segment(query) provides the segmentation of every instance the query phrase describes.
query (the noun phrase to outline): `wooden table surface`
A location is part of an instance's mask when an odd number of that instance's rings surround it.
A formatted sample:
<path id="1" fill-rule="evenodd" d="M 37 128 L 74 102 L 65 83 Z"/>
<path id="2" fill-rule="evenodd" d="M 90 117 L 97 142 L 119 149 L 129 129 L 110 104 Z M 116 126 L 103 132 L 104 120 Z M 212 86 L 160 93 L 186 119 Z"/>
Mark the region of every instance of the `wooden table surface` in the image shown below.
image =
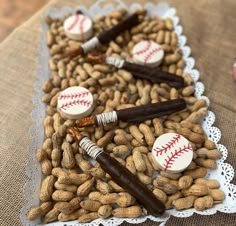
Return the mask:
<path id="1" fill-rule="evenodd" d="M 15 28 L 25 21 L 29 18 L 44 5 L 50 1 L 48 0 L 32 0 L 28 2 L 24 0 L 0 0 L 0 42 Z"/>

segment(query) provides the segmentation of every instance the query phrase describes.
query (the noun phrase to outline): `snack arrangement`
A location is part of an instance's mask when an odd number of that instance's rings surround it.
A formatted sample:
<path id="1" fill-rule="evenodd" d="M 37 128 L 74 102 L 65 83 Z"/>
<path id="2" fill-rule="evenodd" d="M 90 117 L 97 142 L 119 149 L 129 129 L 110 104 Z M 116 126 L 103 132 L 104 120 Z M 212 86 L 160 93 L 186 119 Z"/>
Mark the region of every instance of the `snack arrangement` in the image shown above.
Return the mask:
<path id="1" fill-rule="evenodd" d="M 49 64 L 51 75 L 41 88 L 45 93 L 41 100 L 46 104 L 47 115 L 44 120 L 45 138 L 41 148 L 35 151 L 41 166 L 43 177 L 39 195 L 40 205 L 32 208 L 28 213 L 28 219 L 33 220 L 41 216 L 43 223 L 76 220 L 82 223 L 92 221 L 98 218 L 116 217 L 121 218 L 135 218 L 150 214 L 157 216 L 170 209 L 182 210 L 192 208 L 202 211 L 224 201 L 225 194 L 220 188 L 220 181 L 204 179 L 209 169 L 217 169 L 217 159 L 222 158 L 213 141 L 208 139 L 201 125 L 202 120 L 207 113 L 206 100 L 194 97 L 194 83 L 190 75 L 183 71 L 185 65 L 171 19 L 162 19 L 155 16 L 149 16 L 145 10 L 138 10 L 132 14 L 120 9 L 105 16 L 90 18 L 83 14 L 69 15 L 61 19 L 46 18 L 49 28 L 47 35 L 47 44 L 51 54 Z M 65 25 L 69 17 L 74 17 L 71 25 Z M 93 20 L 85 28 L 81 25 L 87 20 Z M 81 31 L 89 27 L 89 35 Z M 136 49 L 140 42 L 145 48 Z M 73 30 L 74 35 L 69 34 Z"/>

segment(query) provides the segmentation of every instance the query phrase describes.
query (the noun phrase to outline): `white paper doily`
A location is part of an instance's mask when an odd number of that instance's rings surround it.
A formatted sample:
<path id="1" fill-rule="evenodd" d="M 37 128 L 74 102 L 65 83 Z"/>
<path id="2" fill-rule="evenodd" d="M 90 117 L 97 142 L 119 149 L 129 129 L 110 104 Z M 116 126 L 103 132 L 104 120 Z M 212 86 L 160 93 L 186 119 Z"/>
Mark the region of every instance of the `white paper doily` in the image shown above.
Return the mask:
<path id="1" fill-rule="evenodd" d="M 44 81 L 47 80 L 50 73 L 48 66 L 49 52 L 46 42 L 46 32 L 48 27 L 44 21 L 42 27 L 43 32 L 40 37 L 39 56 L 39 67 L 36 72 L 37 78 L 38 79 L 34 85 L 36 93 L 33 99 L 34 109 L 32 113 L 32 126 L 30 130 L 30 142 L 28 150 L 28 158 L 27 173 L 28 179 L 25 185 L 25 204 L 21 211 L 20 218 L 23 225 L 31 226 L 36 225 L 42 225 L 39 220 L 29 221 L 26 218 L 26 214 L 30 208 L 39 204 L 39 200 L 38 196 L 41 179 L 41 172 L 40 165 L 35 156 L 35 150 L 41 147 L 44 138 L 43 121 L 45 114 L 45 105 L 40 101 L 43 94 L 41 87 Z M 105 226 L 118 225 L 125 221 L 131 223 L 141 223 L 149 219 L 158 222 L 162 222 L 161 226 L 164 226 L 170 216 L 183 217 L 188 217 L 195 213 L 203 215 L 210 215 L 214 214 L 218 211 L 228 213 L 236 213 L 236 185 L 230 183 L 234 176 L 234 170 L 232 166 L 225 162 L 228 152 L 226 147 L 218 143 L 221 137 L 221 133 L 219 129 L 213 126 L 215 119 L 215 114 L 209 110 L 206 117 L 203 121 L 203 127 L 210 139 L 214 141 L 221 152 L 223 157 L 216 162 L 218 166 L 217 170 L 208 170 L 207 178 L 217 178 L 221 184 L 221 189 L 223 189 L 226 195 L 224 202 L 216 205 L 212 208 L 204 211 L 196 211 L 194 208 L 182 211 L 177 211 L 174 209 L 168 210 L 160 217 L 154 217 L 150 215 L 135 219 L 116 218 L 114 217 L 104 220 L 100 218 L 89 223 L 81 224 L 85 226 L 93 226 L 101 224 Z M 178 35 L 179 45 L 183 52 L 183 55 L 186 62 L 185 71 L 191 74 L 195 82 L 195 94 L 197 98 L 204 98 L 207 102 L 209 107 L 210 101 L 206 96 L 202 96 L 205 89 L 203 83 L 199 82 L 199 71 L 194 69 L 195 59 L 191 57 L 190 58 L 191 50 L 186 44 L 187 40 L 183 33 L 183 28 L 179 23 L 179 18 L 175 15 L 177 11 L 173 8 L 171 8 L 165 3 L 161 3 L 157 5 L 152 3 L 146 3 L 143 7 L 147 10 L 149 15 L 157 15 L 163 18 L 170 17 L 174 22 L 175 31 Z M 88 9 L 82 5 L 77 8 L 81 10 L 86 14 L 92 17 L 101 14 L 107 15 L 110 12 L 120 7 L 133 11 L 134 9 L 141 8 L 141 5 L 135 4 L 128 6 L 119 0 L 107 1 L 99 0 Z M 75 12 L 75 8 L 74 10 L 68 7 L 60 9 L 53 8 L 46 14 L 56 18 L 61 17 L 67 13 Z M 46 225 L 55 226 L 75 226 L 82 225 L 75 221 L 68 222 L 59 222 L 48 224 Z"/>

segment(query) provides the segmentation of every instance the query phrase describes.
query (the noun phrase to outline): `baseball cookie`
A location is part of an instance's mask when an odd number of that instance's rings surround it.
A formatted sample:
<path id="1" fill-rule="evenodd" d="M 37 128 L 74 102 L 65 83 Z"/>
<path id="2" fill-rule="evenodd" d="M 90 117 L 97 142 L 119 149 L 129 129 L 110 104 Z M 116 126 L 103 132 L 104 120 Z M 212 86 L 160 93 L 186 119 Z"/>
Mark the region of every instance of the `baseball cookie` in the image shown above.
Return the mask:
<path id="1" fill-rule="evenodd" d="M 164 56 L 164 52 L 160 45 L 152 41 L 149 41 L 145 40 L 147 41 L 142 41 L 138 43 L 134 46 L 132 51 L 133 59 L 136 63 L 145 64 L 151 66 L 158 66 L 161 62 Z"/>
<path id="2" fill-rule="evenodd" d="M 79 119 L 89 115 L 92 112 L 94 105 L 93 97 L 89 90 L 83 87 L 78 86 L 74 86 L 66 89 L 62 92 L 60 94 L 58 97 L 57 104 L 57 108 L 59 112 L 63 118 L 74 119 Z"/>
<path id="3" fill-rule="evenodd" d="M 177 173 L 182 171 L 188 167 L 192 160 L 193 156 L 193 152 L 191 144 L 188 140 L 181 135 L 180 134 L 172 133 L 167 133 L 160 136 L 156 139 L 152 149 L 152 156 L 158 167 L 167 172 L 173 173 Z"/>
<path id="4" fill-rule="evenodd" d="M 82 41 L 89 39 L 92 36 L 93 30 L 92 20 L 88 17 L 84 15 L 80 14 L 76 14 L 69 17 L 64 21 L 64 29 L 67 36 L 72 39 Z"/>

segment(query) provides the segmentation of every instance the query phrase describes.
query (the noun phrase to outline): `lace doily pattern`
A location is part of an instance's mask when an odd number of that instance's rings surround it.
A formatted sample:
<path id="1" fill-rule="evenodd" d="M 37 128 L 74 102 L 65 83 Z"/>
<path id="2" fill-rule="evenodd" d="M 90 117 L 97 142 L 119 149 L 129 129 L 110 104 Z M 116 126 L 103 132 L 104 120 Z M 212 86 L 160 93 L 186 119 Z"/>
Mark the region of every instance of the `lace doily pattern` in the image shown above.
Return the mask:
<path id="1" fill-rule="evenodd" d="M 28 159 L 27 172 L 28 180 L 24 188 L 25 198 L 25 204 L 21 211 L 20 218 L 23 225 L 31 226 L 36 225 L 42 225 L 39 220 L 29 221 L 25 217 L 30 208 L 39 204 L 38 196 L 41 179 L 40 166 L 35 156 L 35 150 L 41 146 L 44 136 L 43 123 L 43 119 L 45 115 L 45 106 L 41 101 L 42 94 L 41 87 L 44 81 L 48 78 L 49 72 L 48 64 L 49 52 L 46 43 L 46 36 L 47 26 L 43 21 L 42 28 L 43 31 L 40 37 L 39 56 L 38 60 L 39 66 L 36 72 L 37 80 L 34 86 L 36 93 L 33 99 L 34 109 L 32 113 L 32 126 L 30 130 L 30 143 L 28 149 Z M 222 158 L 216 162 L 218 166 L 217 170 L 209 170 L 207 178 L 217 178 L 221 183 L 221 188 L 225 191 L 226 197 L 223 203 L 216 205 L 212 208 L 201 212 L 194 209 L 190 209 L 182 211 L 176 211 L 175 209 L 167 210 L 163 216 L 155 217 L 150 215 L 135 219 L 122 218 L 98 219 L 92 222 L 83 224 L 85 226 L 96 226 L 100 224 L 107 226 L 112 226 L 119 225 L 125 221 L 134 224 L 141 223 L 149 219 L 158 222 L 162 222 L 160 226 L 164 226 L 170 216 L 183 217 L 188 217 L 196 213 L 203 215 L 209 215 L 214 214 L 218 211 L 229 213 L 236 213 L 236 185 L 230 183 L 234 176 L 234 170 L 232 166 L 225 162 L 228 152 L 226 147 L 218 143 L 221 137 L 221 133 L 219 129 L 213 126 L 215 119 L 215 114 L 208 110 L 208 114 L 202 122 L 203 127 L 210 139 L 214 141 L 222 154 Z M 179 45 L 182 51 L 186 63 L 185 72 L 190 73 L 195 83 L 195 96 L 206 100 L 209 107 L 210 101 L 206 96 L 203 96 L 204 86 L 202 82 L 199 82 L 199 71 L 194 68 L 195 64 L 195 59 L 190 57 L 191 53 L 190 47 L 186 45 L 187 39 L 183 34 L 183 28 L 179 23 L 179 19 L 176 15 L 176 10 L 170 7 L 165 3 L 159 3 L 158 5 L 151 3 L 147 3 L 143 6 L 136 3 L 128 6 L 119 0 L 108 1 L 100 0 L 89 8 L 82 6 L 77 8 L 86 14 L 92 17 L 101 13 L 105 15 L 117 8 L 124 8 L 131 11 L 143 7 L 147 10 L 150 15 L 157 15 L 163 18 L 169 17 L 173 20 L 176 34 L 177 33 Z M 52 8 L 45 14 L 57 18 L 61 17 L 66 14 L 74 12 L 76 9 L 72 9 L 68 7 L 61 8 L 63 9 Z M 60 222 L 46 224 L 50 226 L 79 226 L 80 224 L 76 221 Z"/>

